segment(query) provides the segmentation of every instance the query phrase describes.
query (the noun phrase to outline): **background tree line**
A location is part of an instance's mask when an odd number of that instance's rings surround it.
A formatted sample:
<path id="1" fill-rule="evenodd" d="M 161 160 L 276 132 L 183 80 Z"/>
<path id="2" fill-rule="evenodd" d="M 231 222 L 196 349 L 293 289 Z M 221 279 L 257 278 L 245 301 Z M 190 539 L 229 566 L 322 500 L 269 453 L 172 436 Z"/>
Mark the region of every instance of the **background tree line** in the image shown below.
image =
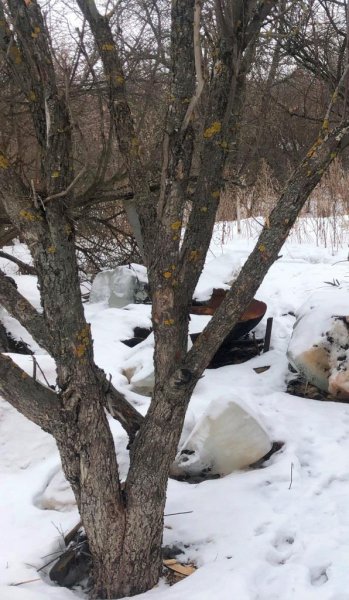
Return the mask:
<path id="1" fill-rule="evenodd" d="M 236 218 L 237 198 L 241 199 L 243 216 L 258 215 L 258 202 L 246 198 L 261 199 L 260 169 L 265 169 L 269 181 L 279 190 L 286 181 L 315 137 L 332 93 L 338 84 L 342 72 L 346 39 L 345 4 L 330 2 L 294 3 L 275 20 L 259 39 L 255 51 L 254 63 L 247 77 L 243 113 L 241 117 L 239 147 L 227 158 L 223 207 L 218 216 L 226 218 Z M 57 76 L 68 103 L 73 125 L 75 167 L 84 173 L 76 188 L 80 195 L 76 216 L 81 277 L 89 279 L 102 267 L 142 260 L 123 206 L 129 190 L 109 118 L 107 85 L 89 30 L 74 7 L 52 0 L 43 8 L 47 26 L 53 30 L 52 48 Z M 150 0 L 140 0 L 132 2 L 107 3 L 111 26 L 119 45 L 128 85 L 128 94 L 143 154 L 147 159 L 154 183 L 158 180 L 167 102 L 170 91 L 170 17 L 167 3 Z M 3 67 L 0 100 L 0 132 L 2 145 L 9 150 L 24 177 L 40 194 L 42 185 L 38 158 L 39 150 L 31 122 L 28 102 L 16 94 L 14 85 Z M 208 74 L 215 34 L 212 3 L 206 2 L 207 23 L 203 40 L 203 54 Z M 0 225 L 0 245 L 6 245 L 19 234 L 10 224 L 1 208 Z M 345 152 L 341 158 L 345 174 L 347 162 Z M 197 118 L 199 128 L 200 114 Z"/>

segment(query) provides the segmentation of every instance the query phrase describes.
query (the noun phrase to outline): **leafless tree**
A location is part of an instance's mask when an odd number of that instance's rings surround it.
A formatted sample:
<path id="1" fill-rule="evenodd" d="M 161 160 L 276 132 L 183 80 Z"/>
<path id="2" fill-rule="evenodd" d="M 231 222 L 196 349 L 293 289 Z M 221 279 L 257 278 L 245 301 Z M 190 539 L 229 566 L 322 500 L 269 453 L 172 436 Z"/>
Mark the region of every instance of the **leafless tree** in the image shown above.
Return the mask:
<path id="1" fill-rule="evenodd" d="M 123 202 L 132 223 L 148 269 L 155 340 L 155 390 L 144 420 L 109 383 L 94 361 L 91 333 L 82 309 L 75 249 L 77 208 L 83 210 L 101 193 L 99 169 L 86 190 L 79 190 L 83 167 L 74 161 L 74 134 L 66 89 L 58 77 L 50 37 L 37 0 L 10 0 L 0 2 L 0 48 L 7 75 L 29 112 L 38 151 L 38 173 L 40 192 L 12 157 L 10 143 L 0 152 L 0 198 L 10 223 L 17 228 L 30 249 L 39 282 L 43 311 L 40 315 L 1 272 L 0 303 L 27 328 L 40 345 L 54 357 L 57 367 L 57 392 L 47 388 L 25 375 L 10 359 L 0 354 L 0 392 L 15 408 L 55 437 L 66 477 L 72 486 L 93 557 L 94 598 L 118 598 L 143 592 L 155 585 L 161 572 L 161 546 L 167 482 L 191 394 L 204 369 L 251 299 L 276 258 L 301 208 L 332 160 L 349 143 L 349 124 L 342 109 L 346 77 L 345 65 L 316 140 L 291 176 L 254 249 L 221 306 L 189 352 L 187 348 L 189 312 L 191 301 L 210 243 L 227 162 L 236 156 L 248 76 L 254 64 L 256 47 L 275 16 L 297 5 L 301 16 L 303 3 L 286 3 L 275 0 L 219 0 L 203 3 L 199 0 L 174 0 L 171 7 L 170 55 L 164 46 L 162 61 L 170 71 L 171 85 L 163 131 L 162 160 L 157 174 L 142 147 L 126 85 L 126 49 L 118 45 L 117 34 L 110 24 L 116 13 L 101 16 L 93 0 L 75 0 L 93 41 L 86 50 L 83 38 L 78 46 L 88 64 L 88 78 L 103 73 L 103 84 L 106 90 L 109 128 L 116 136 L 118 152 L 116 166 L 123 169 L 110 174 L 109 194 Z M 107 406 L 130 434 L 130 468 L 123 486 L 120 482 L 113 442 L 105 412 Z M 143 1 L 143 6 L 158 8 L 160 3 Z M 91 64 L 90 52 L 98 58 Z M 189 214 L 184 224 L 185 209 Z"/>

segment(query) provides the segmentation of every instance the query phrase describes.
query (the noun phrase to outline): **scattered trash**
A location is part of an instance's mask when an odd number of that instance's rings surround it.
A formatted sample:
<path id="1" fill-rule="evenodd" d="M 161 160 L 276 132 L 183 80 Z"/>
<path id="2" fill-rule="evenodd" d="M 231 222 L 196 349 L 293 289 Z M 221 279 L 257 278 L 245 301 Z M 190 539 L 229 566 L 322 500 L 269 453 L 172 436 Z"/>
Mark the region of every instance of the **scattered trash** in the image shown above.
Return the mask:
<path id="1" fill-rule="evenodd" d="M 85 532 L 80 527 L 72 537 L 67 548 L 59 557 L 49 572 L 50 579 L 63 587 L 71 588 L 79 584 L 88 577 L 92 566 L 92 561 Z"/>
<path id="2" fill-rule="evenodd" d="M 172 475 L 176 477 L 193 478 L 203 480 L 227 475 L 234 471 L 245 468 L 264 457 L 272 448 L 272 444 L 266 432 L 255 418 L 234 401 L 228 403 L 221 407 L 219 403 L 212 402 L 205 413 L 197 423 L 177 455 L 172 470 Z"/>
<path id="3" fill-rule="evenodd" d="M 122 308 L 131 303 L 149 303 L 148 285 L 147 272 L 144 266 L 135 264 L 119 266 L 114 269 L 105 270 L 97 274 L 92 284 L 89 303 L 102 302 L 107 303 L 110 308 Z"/>
<path id="4" fill-rule="evenodd" d="M 49 572 L 50 579 L 62 587 L 73 588 L 86 582 L 86 587 L 90 585 L 90 574 L 92 566 L 92 559 L 89 551 L 87 538 L 80 521 L 64 538 L 67 548 L 55 559 L 55 563 Z M 171 586 L 196 571 L 196 567 L 191 563 L 181 563 L 176 557 L 184 553 L 182 549 L 177 546 L 166 546 L 162 548 L 163 564 L 166 569 L 165 576 Z M 37 580 L 30 580 L 11 585 L 19 585 Z M 184 513 L 173 513 L 176 514 L 186 514 Z M 193 511 L 185 511 L 189 513 Z"/>
<path id="5" fill-rule="evenodd" d="M 268 352 L 270 348 L 271 338 L 272 329 L 273 325 L 273 319 L 274 318 L 270 317 L 267 319 L 267 323 L 265 336 L 263 350 L 264 353 Z"/>
<path id="6" fill-rule="evenodd" d="M 340 399 L 349 401 L 349 327 L 348 304 L 348 291 L 332 287 L 323 291 L 314 293 L 300 309 L 293 330 L 287 353 L 288 358 L 291 364 L 300 374 L 304 380 L 315 386 L 320 390 Z"/>
<path id="7" fill-rule="evenodd" d="M 165 575 L 169 585 L 173 585 L 176 583 L 193 574 L 197 569 L 192 563 L 186 563 L 188 564 L 178 562 L 176 559 L 168 559 L 163 561 L 163 564 L 166 570 Z"/>
<path id="8" fill-rule="evenodd" d="M 272 325 L 272 318 L 268 319 L 265 339 L 258 339 L 253 335 L 249 335 L 252 330 L 261 320 L 266 312 L 267 306 L 264 302 L 254 299 L 250 304 L 235 327 L 228 334 L 211 360 L 207 368 L 214 369 L 233 364 L 239 364 L 261 354 L 269 350 Z M 205 302 L 194 301 L 189 313 L 196 315 L 213 315 L 215 311 L 220 305 L 226 296 L 227 290 L 221 289 L 214 289 L 210 299 Z M 152 329 L 136 327 L 133 333 L 133 337 L 122 341 L 124 344 L 132 348 L 142 343 L 151 334 Z M 152 392 L 152 379 L 148 379 L 148 374 L 145 383 L 140 382 L 132 389 L 137 393 L 149 396 Z M 201 331 L 190 334 L 190 338 L 193 344 L 200 335 Z"/>
<path id="9" fill-rule="evenodd" d="M 263 373 L 270 369 L 270 365 L 266 366 L 256 367 L 253 369 L 257 374 L 259 374 Z"/>

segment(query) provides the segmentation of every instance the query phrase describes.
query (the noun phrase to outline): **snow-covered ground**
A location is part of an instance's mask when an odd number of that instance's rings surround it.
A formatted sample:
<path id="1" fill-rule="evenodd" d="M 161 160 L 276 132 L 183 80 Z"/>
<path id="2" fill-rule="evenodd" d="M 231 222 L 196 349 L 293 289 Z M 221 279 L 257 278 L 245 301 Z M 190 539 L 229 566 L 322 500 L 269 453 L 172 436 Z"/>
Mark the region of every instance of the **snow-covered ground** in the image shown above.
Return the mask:
<path id="1" fill-rule="evenodd" d="M 226 477 L 193 485 L 170 479 L 166 513 L 192 512 L 165 518 L 164 544 L 175 544 L 184 550 L 180 559 L 194 561 L 198 568 L 194 574 L 172 587 L 163 582 L 143 596 L 144 600 L 213 600 L 349 600 L 349 405 L 300 399 L 285 393 L 285 380 L 288 374 L 286 351 L 294 320 L 293 314 L 311 293 L 326 286 L 324 282 L 338 279 L 346 290 L 349 268 L 346 243 L 333 255 L 330 250 L 316 246 L 310 231 L 307 243 L 298 244 L 296 234 L 288 241 L 255 297 L 268 303 L 267 316 L 274 316 L 271 351 L 243 364 L 207 371 L 197 386 L 188 411 L 188 423 L 195 423 L 212 401 L 236 400 L 256 413 L 272 440 L 284 442 L 283 449 L 271 458 L 265 468 L 232 473 Z M 61 476 L 59 459 L 53 439 L 0 399 L 0 600 L 73 600 L 82 594 L 52 585 L 38 569 L 49 562 L 62 544 L 62 534 L 74 526 L 79 518 L 70 491 Z M 108 308 L 101 304 L 86 304 L 86 315 L 92 326 L 97 362 L 113 377 L 113 381 L 142 412 L 146 411 L 149 399 L 133 393 L 122 370 L 135 352 L 119 341 L 132 335 L 133 326 L 149 326 L 149 306 L 133 305 L 124 310 Z M 229 281 L 253 247 L 253 239 L 236 235 L 236 230 L 221 248 L 218 232 L 211 246 L 206 269 L 198 288 L 198 296 L 207 297 L 211 289 Z M 14 267 L 2 258 L 0 266 L 15 278 L 21 291 L 39 308 L 39 298 L 34 277 L 16 275 Z M 112 424 L 121 471 L 124 476 L 127 469 L 126 435 L 114 420 Z M 49 381 L 55 381 L 54 362 L 35 345 L 37 360 Z M 62 501 L 59 510 L 52 510 L 44 490 L 55 475 L 55 497 Z M 27 334 L 13 320 L 1 313 L 7 327 L 17 336 L 29 341 Z M 31 357 L 11 355 L 28 373 L 32 373 Z M 151 344 L 140 354 L 149 366 L 151 359 Z M 271 365 L 268 371 L 257 375 L 253 367 Z M 259 227 L 254 221 L 242 231 L 257 231 Z M 257 328 L 257 335 L 264 335 L 265 318 Z M 26 250 L 18 245 L 16 252 L 22 259 Z"/>

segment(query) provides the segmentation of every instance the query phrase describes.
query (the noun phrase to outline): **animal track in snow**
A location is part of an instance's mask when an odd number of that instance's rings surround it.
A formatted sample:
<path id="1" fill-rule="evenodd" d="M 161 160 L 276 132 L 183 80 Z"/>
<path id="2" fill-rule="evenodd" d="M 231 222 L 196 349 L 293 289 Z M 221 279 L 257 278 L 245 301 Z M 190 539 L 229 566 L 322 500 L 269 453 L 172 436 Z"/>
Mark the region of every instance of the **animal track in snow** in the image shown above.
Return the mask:
<path id="1" fill-rule="evenodd" d="M 282 565 L 286 563 L 291 557 L 295 552 L 293 546 L 295 539 L 294 535 L 287 532 L 283 532 L 276 536 L 276 537 L 272 543 L 272 548 L 267 554 L 266 558 L 269 563 L 273 565 Z"/>
<path id="2" fill-rule="evenodd" d="M 256 528 L 254 532 L 255 536 L 259 536 L 265 533 L 268 529 L 271 524 L 271 522 L 269 521 L 263 523 Z"/>
<path id="3" fill-rule="evenodd" d="M 327 582 L 329 578 L 327 574 L 327 569 L 328 569 L 330 565 L 329 564 L 324 566 L 311 568 L 310 571 L 310 576 L 311 584 L 314 586 L 321 586 L 327 583 Z"/>
<path id="4" fill-rule="evenodd" d="M 293 545 L 295 540 L 293 535 L 287 535 L 283 534 L 279 536 L 278 536 L 274 542 L 273 544 L 275 548 L 279 550 L 283 548 L 287 548 L 288 546 Z"/>

